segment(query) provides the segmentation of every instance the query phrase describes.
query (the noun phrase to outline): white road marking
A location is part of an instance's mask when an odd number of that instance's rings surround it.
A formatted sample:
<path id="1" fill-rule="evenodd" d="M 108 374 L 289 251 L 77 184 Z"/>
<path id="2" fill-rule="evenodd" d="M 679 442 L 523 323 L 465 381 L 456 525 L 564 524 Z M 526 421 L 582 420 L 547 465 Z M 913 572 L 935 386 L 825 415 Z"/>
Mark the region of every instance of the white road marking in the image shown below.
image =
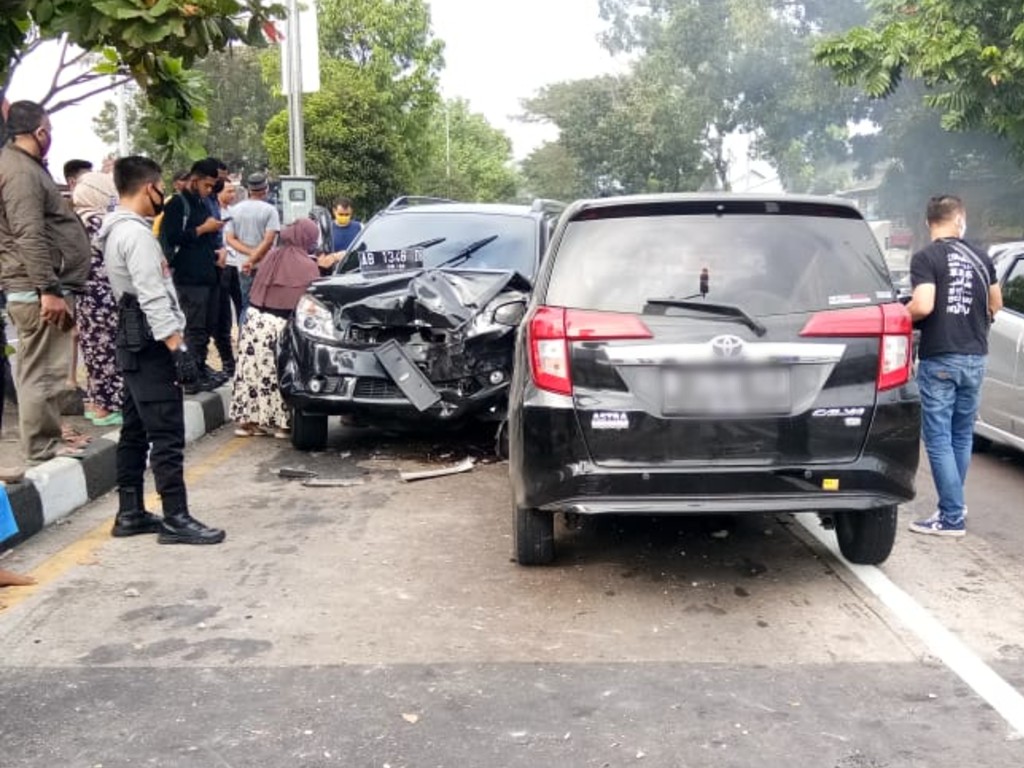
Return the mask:
<path id="1" fill-rule="evenodd" d="M 847 562 L 839 552 L 835 534 L 822 528 L 818 516 L 812 513 L 798 513 L 795 518 L 880 600 L 908 630 L 912 632 L 927 646 L 929 650 L 957 675 L 1006 720 L 1014 732 L 1011 737 L 1024 738 L 1024 696 L 1002 678 L 964 643 L 907 593 L 895 584 L 878 567 L 857 565 Z"/>

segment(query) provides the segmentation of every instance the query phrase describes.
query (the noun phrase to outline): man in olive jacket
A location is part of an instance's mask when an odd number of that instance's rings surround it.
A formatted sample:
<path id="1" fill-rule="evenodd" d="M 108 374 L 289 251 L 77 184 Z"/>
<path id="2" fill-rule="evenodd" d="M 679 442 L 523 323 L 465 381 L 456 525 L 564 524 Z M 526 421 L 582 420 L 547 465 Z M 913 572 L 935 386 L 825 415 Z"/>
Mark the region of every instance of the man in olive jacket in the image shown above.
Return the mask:
<path id="1" fill-rule="evenodd" d="M 51 123 L 45 111 L 35 102 L 21 101 L 11 104 L 7 121 L 8 142 L 0 151 L 0 282 L 7 296 L 9 314 L 17 329 L 16 385 L 19 397 L 19 422 L 22 448 L 29 463 L 46 461 L 61 452 L 60 396 L 66 386 L 72 358 L 73 294 L 84 287 L 90 266 L 90 243 L 84 227 L 60 193 L 43 162 L 51 144 Z"/>

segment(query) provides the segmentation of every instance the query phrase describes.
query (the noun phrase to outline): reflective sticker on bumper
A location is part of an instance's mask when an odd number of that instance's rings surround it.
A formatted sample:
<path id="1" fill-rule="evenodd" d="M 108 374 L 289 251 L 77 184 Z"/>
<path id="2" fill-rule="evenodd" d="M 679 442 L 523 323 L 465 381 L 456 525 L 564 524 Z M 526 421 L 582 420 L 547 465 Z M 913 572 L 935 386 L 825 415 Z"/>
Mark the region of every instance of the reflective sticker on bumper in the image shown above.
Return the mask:
<path id="1" fill-rule="evenodd" d="M 629 430 L 629 417 L 627 413 L 623 412 L 597 412 L 592 415 L 591 426 L 593 430 Z"/>
<path id="2" fill-rule="evenodd" d="M 824 478 L 822 484 L 823 490 L 828 491 L 838 491 L 840 488 L 840 483 L 839 479 L 833 478 Z"/>

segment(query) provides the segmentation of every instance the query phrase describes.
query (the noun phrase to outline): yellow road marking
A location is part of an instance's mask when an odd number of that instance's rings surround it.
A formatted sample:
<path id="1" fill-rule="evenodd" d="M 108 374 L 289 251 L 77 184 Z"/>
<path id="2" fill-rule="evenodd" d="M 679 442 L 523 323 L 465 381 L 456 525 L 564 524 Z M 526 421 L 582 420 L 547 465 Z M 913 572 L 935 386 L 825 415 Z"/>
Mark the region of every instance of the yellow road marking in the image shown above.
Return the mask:
<path id="1" fill-rule="evenodd" d="M 76 566 L 93 561 L 98 549 L 111 538 L 110 533 L 112 522 L 110 518 L 46 560 L 29 573 L 38 582 L 31 586 L 4 589 L 0 598 L 0 614 L 28 600 L 41 588 L 59 578 Z M 241 448 L 246 441 L 240 438 L 233 438 L 204 461 L 186 470 L 185 475 L 186 484 L 191 485 L 223 463 Z M 145 497 L 145 504 L 152 509 L 159 503 L 158 493 L 150 492 Z"/>

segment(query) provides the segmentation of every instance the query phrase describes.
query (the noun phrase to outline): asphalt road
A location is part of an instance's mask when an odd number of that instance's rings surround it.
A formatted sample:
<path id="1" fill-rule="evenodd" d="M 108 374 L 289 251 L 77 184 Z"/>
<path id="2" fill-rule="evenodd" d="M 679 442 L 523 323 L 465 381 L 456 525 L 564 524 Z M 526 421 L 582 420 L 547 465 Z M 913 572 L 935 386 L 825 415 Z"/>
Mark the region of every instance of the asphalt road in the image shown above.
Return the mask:
<path id="1" fill-rule="evenodd" d="M 28 543 L 2 564 L 40 575 L 40 587 L 0 594 L 0 764 L 5 768 L 285 766 L 817 766 L 851 768 L 1024 765 L 1024 743 L 972 685 L 936 656 L 913 618 L 897 614 L 790 516 L 719 519 L 603 519 L 558 531 L 560 558 L 554 567 L 524 570 L 510 561 L 511 539 L 505 466 L 483 463 L 467 474 L 403 484 L 397 473 L 463 458 L 459 443 L 337 431 L 324 455 L 305 456 L 272 439 L 239 440 L 224 431 L 200 442 L 188 455 L 196 516 L 228 529 L 228 542 L 214 548 L 160 547 L 152 539 L 112 540 L 105 535 L 116 503 L 104 498 Z M 882 573 L 1015 689 L 1024 692 L 1024 534 L 1018 521 L 1024 494 L 1024 458 L 997 452 L 978 456 L 969 484 L 970 536 L 958 541 L 920 539 L 903 532 Z M 354 481 L 347 487 L 312 488 L 276 475 L 281 467 L 316 469 L 321 477 Z M 902 512 L 905 522 L 934 508 L 930 479 L 922 470 L 919 500 Z"/>

